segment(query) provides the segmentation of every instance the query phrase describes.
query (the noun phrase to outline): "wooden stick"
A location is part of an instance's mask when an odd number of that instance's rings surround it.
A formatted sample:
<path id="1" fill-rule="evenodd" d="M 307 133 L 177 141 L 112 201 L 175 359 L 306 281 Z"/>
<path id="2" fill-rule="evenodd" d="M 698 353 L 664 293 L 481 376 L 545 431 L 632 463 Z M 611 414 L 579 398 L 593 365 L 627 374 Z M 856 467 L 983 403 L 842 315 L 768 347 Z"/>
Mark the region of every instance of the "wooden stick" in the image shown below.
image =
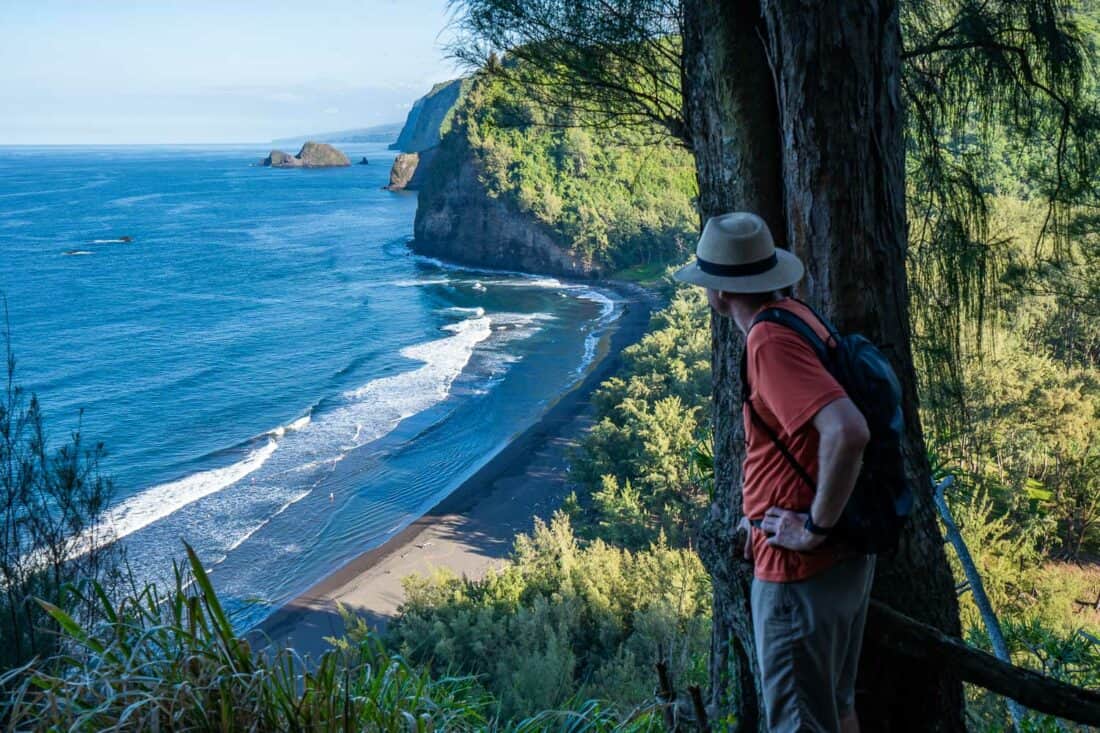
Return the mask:
<path id="1" fill-rule="evenodd" d="M 674 707 L 676 694 L 671 682 L 666 663 L 663 659 L 655 664 L 659 681 L 658 697 L 665 703 L 663 707 L 664 717 L 666 725 L 669 731 L 675 731 L 676 727 L 676 723 Z"/>
<path id="2" fill-rule="evenodd" d="M 699 685 L 691 685 L 688 689 L 693 705 L 698 730 L 702 733 L 710 733 L 710 728 L 707 714 Z"/>

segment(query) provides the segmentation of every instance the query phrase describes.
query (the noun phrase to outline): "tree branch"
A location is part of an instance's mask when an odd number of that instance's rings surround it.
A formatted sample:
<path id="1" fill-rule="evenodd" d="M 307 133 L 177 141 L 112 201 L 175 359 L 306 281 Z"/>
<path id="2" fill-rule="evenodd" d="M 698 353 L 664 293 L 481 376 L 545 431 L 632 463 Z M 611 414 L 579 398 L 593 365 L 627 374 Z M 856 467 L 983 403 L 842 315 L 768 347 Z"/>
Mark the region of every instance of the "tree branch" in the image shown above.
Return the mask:
<path id="1" fill-rule="evenodd" d="M 1100 692 L 1075 687 L 1027 669 L 1004 662 L 985 652 L 971 647 L 960 640 L 946 635 L 937 629 L 910 618 L 873 599 L 868 612 L 867 635 L 884 646 L 914 660 L 932 662 L 945 669 L 950 669 L 965 681 L 1012 699 L 1035 711 L 1090 725 L 1100 725 Z"/>

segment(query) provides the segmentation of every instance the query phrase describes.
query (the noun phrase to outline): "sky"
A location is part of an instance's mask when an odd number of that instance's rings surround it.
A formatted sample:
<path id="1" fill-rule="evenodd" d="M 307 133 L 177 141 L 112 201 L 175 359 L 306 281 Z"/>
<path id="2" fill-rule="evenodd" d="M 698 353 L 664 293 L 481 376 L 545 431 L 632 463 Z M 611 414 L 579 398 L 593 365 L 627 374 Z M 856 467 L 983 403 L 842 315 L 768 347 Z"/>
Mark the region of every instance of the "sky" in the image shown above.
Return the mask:
<path id="1" fill-rule="evenodd" d="M 220 0 L 67 0 L 0 0 L 0 144 L 115 144 L 267 142 L 274 139 L 403 121 L 412 102 L 429 91 L 432 84 L 459 76 L 461 69 L 447 55 L 449 10 L 447 0 Z"/>

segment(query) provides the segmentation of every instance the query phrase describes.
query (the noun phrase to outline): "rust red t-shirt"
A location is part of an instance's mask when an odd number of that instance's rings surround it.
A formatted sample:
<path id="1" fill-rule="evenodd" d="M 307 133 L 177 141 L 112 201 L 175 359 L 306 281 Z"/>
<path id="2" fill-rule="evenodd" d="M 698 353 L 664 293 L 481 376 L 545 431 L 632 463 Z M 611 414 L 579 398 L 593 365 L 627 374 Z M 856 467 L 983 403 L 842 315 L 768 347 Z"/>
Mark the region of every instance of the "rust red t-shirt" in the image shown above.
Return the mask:
<path id="1" fill-rule="evenodd" d="M 747 369 L 751 400 L 761 420 L 774 430 L 792 454 L 816 482 L 818 471 L 818 433 L 812 422 L 816 413 L 835 399 L 846 397 L 845 391 L 823 365 L 811 346 L 793 330 L 777 323 L 763 322 L 750 329 L 747 346 Z M 751 520 L 761 519 L 771 506 L 798 511 L 808 511 L 815 494 L 778 449 L 764 430 L 754 423 L 747 405 L 743 408 L 746 439 L 746 456 L 743 466 L 743 511 Z M 840 557 L 831 544 L 806 553 L 768 545 L 766 532 L 753 528 L 754 574 L 761 580 L 787 582 L 805 579 L 831 566 Z M 782 307 L 801 317 L 824 339 L 829 339 L 828 332 L 807 307 L 795 300 L 784 297 L 760 308 Z"/>

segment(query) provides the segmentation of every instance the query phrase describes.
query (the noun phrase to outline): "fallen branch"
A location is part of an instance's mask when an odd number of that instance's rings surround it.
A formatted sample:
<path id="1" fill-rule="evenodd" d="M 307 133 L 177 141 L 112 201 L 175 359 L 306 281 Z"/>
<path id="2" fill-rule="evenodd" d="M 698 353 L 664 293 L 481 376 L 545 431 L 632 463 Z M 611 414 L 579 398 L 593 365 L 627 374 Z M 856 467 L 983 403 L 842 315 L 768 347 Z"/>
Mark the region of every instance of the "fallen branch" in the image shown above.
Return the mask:
<path id="1" fill-rule="evenodd" d="M 934 627 L 916 621 L 873 599 L 870 604 L 867 623 L 867 635 L 890 649 L 913 659 L 925 661 L 933 660 L 938 667 L 955 672 L 961 679 L 1016 701 L 1032 710 L 1088 725 L 1100 725 L 1100 692 L 1079 688 L 1050 678 L 1036 672 L 1007 663 L 986 652 L 970 647 L 961 640 L 948 636 Z"/>

